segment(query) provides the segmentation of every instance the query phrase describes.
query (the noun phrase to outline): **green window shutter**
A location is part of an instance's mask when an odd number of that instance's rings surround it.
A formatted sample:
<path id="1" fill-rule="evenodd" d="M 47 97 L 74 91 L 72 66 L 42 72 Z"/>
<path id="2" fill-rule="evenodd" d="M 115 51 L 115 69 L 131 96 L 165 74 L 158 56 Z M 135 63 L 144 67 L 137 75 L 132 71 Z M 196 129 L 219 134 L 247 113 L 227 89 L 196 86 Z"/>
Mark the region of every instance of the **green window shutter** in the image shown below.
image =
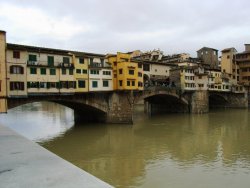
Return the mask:
<path id="1" fill-rule="evenodd" d="M 41 68 L 40 71 L 41 76 L 42 75 L 46 75 L 46 68 Z"/>
<path id="2" fill-rule="evenodd" d="M 79 58 L 79 64 L 84 64 L 84 58 Z"/>
<path id="3" fill-rule="evenodd" d="M 60 89 L 61 87 L 61 83 L 59 82 L 56 83 L 56 88 Z"/>
<path id="4" fill-rule="evenodd" d="M 27 88 L 30 88 L 31 85 L 30 82 L 27 82 Z"/>
<path id="5" fill-rule="evenodd" d="M 54 56 L 48 56 L 48 66 L 54 66 Z"/>
<path id="6" fill-rule="evenodd" d="M 47 82 L 47 87 L 49 90 L 50 86 L 50 82 Z"/>
<path id="7" fill-rule="evenodd" d="M 50 69 L 50 75 L 56 75 L 56 69 Z"/>
<path id="8" fill-rule="evenodd" d="M 37 61 L 37 56 L 32 54 L 29 54 L 29 61 Z"/>
<path id="9" fill-rule="evenodd" d="M 73 69 L 69 69 L 69 75 L 73 75 Z"/>

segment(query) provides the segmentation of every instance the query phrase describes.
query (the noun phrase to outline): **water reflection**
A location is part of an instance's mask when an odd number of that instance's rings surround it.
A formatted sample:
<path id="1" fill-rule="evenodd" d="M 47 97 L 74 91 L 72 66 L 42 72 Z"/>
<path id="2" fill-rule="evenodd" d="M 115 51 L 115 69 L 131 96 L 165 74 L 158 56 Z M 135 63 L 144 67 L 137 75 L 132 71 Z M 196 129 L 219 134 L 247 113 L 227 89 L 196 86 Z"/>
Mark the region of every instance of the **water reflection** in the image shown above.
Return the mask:
<path id="1" fill-rule="evenodd" d="M 36 102 L 34 103 L 26 104 L 12 109 L 8 111 L 8 114 L 0 114 L 0 123 L 11 128 L 26 137 L 32 140 L 36 141 L 40 141 L 49 140 L 62 134 L 67 130 L 71 128 L 74 124 L 74 117 L 73 119 L 74 114 L 72 110 L 68 108 L 62 106 L 58 104 L 47 102 Z"/>
<path id="2" fill-rule="evenodd" d="M 133 126 L 127 125 L 84 124 L 76 125 L 59 137 L 55 137 L 49 140 L 40 141 L 41 145 L 83 169 L 111 184 L 117 187 L 191 187 L 213 187 L 217 188 L 226 187 L 249 187 L 250 181 L 250 114 L 248 110 L 215 110 L 207 114 L 202 115 L 172 114 L 157 116 L 150 118 L 143 115 L 143 106 L 138 106 L 135 116 L 135 122 Z M 61 127 L 71 127 L 72 120 L 71 113 L 63 111 L 54 117 L 53 113 L 57 113 L 58 109 L 48 114 L 39 120 L 45 124 L 51 116 L 62 124 Z M 41 112 L 45 113 L 48 110 L 52 110 L 52 106 Z M 52 132 L 49 128 L 47 131 Z"/>

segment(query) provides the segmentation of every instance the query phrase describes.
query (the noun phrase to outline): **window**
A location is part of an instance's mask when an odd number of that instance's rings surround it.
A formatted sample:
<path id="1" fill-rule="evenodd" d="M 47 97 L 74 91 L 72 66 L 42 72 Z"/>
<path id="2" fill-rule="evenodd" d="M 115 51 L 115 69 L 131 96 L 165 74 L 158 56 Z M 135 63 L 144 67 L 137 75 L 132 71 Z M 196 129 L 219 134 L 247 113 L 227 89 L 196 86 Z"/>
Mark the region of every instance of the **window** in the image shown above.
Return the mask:
<path id="1" fill-rule="evenodd" d="M 142 68 L 142 63 L 138 63 L 138 68 Z"/>
<path id="2" fill-rule="evenodd" d="M 76 88 L 76 82 L 74 81 L 68 81 L 68 88 Z"/>
<path id="3" fill-rule="evenodd" d="M 64 67 L 62 70 L 62 75 L 66 75 L 66 69 Z"/>
<path id="4" fill-rule="evenodd" d="M 84 58 L 79 58 L 79 64 L 84 64 Z"/>
<path id="5" fill-rule="evenodd" d="M 198 87 L 203 88 L 204 86 L 204 84 L 198 84 Z"/>
<path id="6" fill-rule="evenodd" d="M 27 82 L 27 88 L 39 88 L 39 82 Z"/>
<path id="7" fill-rule="evenodd" d="M 150 71 L 150 67 L 149 64 L 143 64 L 143 71 Z"/>
<path id="8" fill-rule="evenodd" d="M 155 69 L 155 72 L 157 72 L 157 69 Z"/>
<path id="9" fill-rule="evenodd" d="M 132 86 L 135 86 L 135 81 L 132 81 Z"/>
<path id="10" fill-rule="evenodd" d="M 81 69 L 76 69 L 76 73 L 79 74 L 81 74 Z"/>
<path id="11" fill-rule="evenodd" d="M 82 74 L 87 74 L 87 70 L 86 69 L 82 69 Z"/>
<path id="12" fill-rule="evenodd" d="M 47 82 L 40 82 L 39 87 L 42 88 L 47 88 Z"/>
<path id="13" fill-rule="evenodd" d="M 92 86 L 93 88 L 97 88 L 98 86 L 98 82 L 96 81 L 92 81 Z"/>
<path id="14" fill-rule="evenodd" d="M 123 74 L 123 70 L 121 69 L 119 69 L 119 74 Z"/>
<path id="15" fill-rule="evenodd" d="M 16 66 L 12 65 L 14 66 L 10 66 L 10 73 L 13 74 L 24 74 L 24 68 L 21 66 Z"/>
<path id="16" fill-rule="evenodd" d="M 46 75 L 46 68 L 41 68 L 40 71 L 41 76 L 42 75 Z"/>
<path id="17" fill-rule="evenodd" d="M 90 74 L 99 74 L 99 70 L 92 70 L 91 69 Z"/>
<path id="18" fill-rule="evenodd" d="M 138 87 L 143 87 L 143 83 L 142 82 L 138 82 Z"/>
<path id="19" fill-rule="evenodd" d="M 119 86 L 122 86 L 123 85 L 122 80 L 119 80 Z"/>
<path id="20" fill-rule="evenodd" d="M 85 88 L 86 87 L 85 82 L 85 80 L 78 80 L 78 88 Z"/>
<path id="21" fill-rule="evenodd" d="M 134 70 L 129 70 L 129 75 L 134 75 Z"/>
<path id="22" fill-rule="evenodd" d="M 16 90 L 22 90 L 23 92 L 24 88 L 24 82 L 10 82 L 10 89 L 11 91 Z"/>
<path id="23" fill-rule="evenodd" d="M 56 69 L 50 69 L 50 75 L 56 75 Z"/>
<path id="24" fill-rule="evenodd" d="M 20 59 L 20 51 L 13 51 L 13 58 Z"/>
<path id="25" fill-rule="evenodd" d="M 111 75 L 111 71 L 103 71 L 103 75 Z"/>
<path id="26" fill-rule="evenodd" d="M 90 60 L 90 64 L 93 64 L 93 58 L 88 59 Z"/>
<path id="27" fill-rule="evenodd" d="M 73 69 L 69 69 L 69 75 L 73 75 Z"/>
<path id="28" fill-rule="evenodd" d="M 56 88 L 56 83 L 58 82 L 48 82 L 47 86 L 49 87 L 47 88 Z"/>
<path id="29" fill-rule="evenodd" d="M 70 63 L 70 61 L 69 57 L 63 57 L 63 63 L 68 64 Z"/>
<path id="30" fill-rule="evenodd" d="M 48 66 L 54 66 L 54 57 L 52 56 L 48 56 L 47 60 L 48 58 Z"/>
<path id="31" fill-rule="evenodd" d="M 31 67 L 30 70 L 30 74 L 37 74 L 37 68 L 33 67 Z"/>
<path id="32" fill-rule="evenodd" d="M 130 86 L 130 81 L 127 81 L 127 86 Z"/>
<path id="33" fill-rule="evenodd" d="M 68 81 L 60 81 L 61 88 L 64 88 L 68 89 L 69 88 L 68 85 Z"/>
<path id="34" fill-rule="evenodd" d="M 109 87 L 109 81 L 107 80 L 103 80 L 103 87 Z"/>
<path id="35" fill-rule="evenodd" d="M 37 61 L 37 56 L 32 54 L 29 54 L 29 61 Z"/>
<path id="36" fill-rule="evenodd" d="M 140 72 L 138 72 L 138 77 L 142 77 L 142 73 Z"/>
<path id="37" fill-rule="evenodd" d="M 230 59 L 230 55 L 227 55 L 227 59 Z"/>

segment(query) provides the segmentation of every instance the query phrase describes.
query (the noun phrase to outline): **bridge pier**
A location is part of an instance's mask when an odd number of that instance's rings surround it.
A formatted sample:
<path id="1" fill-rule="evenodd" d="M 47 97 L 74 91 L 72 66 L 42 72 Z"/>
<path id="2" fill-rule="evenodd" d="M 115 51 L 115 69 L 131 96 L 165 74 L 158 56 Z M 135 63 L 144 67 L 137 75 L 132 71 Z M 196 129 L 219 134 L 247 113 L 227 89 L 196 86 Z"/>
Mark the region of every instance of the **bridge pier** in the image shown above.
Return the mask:
<path id="1" fill-rule="evenodd" d="M 248 108 L 248 97 L 247 93 L 232 93 L 229 95 L 227 95 L 228 106 L 226 107 L 233 108 Z"/>
<path id="2" fill-rule="evenodd" d="M 133 122 L 133 105 L 134 101 L 133 94 L 129 92 L 114 92 L 110 94 L 109 99 L 109 108 L 108 110 L 106 122 L 109 123 L 127 123 L 132 124 Z"/>
<path id="3" fill-rule="evenodd" d="M 191 94 L 191 95 L 189 103 L 190 109 L 190 113 L 196 114 L 203 113 L 208 113 L 209 111 L 209 98 L 208 91 L 204 90 L 198 90 Z"/>

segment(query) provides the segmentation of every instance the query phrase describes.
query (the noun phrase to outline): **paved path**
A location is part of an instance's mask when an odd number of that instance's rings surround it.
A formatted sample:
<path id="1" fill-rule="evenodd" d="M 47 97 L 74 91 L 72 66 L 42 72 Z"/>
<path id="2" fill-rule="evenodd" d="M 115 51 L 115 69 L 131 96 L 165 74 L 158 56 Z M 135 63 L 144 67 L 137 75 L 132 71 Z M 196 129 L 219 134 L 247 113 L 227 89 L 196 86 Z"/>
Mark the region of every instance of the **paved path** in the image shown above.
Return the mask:
<path id="1" fill-rule="evenodd" d="M 113 187 L 75 166 L 47 150 L 35 143 L 19 135 L 15 132 L 6 127 L 0 125 L 0 188 L 80 188 L 104 188 Z"/>

